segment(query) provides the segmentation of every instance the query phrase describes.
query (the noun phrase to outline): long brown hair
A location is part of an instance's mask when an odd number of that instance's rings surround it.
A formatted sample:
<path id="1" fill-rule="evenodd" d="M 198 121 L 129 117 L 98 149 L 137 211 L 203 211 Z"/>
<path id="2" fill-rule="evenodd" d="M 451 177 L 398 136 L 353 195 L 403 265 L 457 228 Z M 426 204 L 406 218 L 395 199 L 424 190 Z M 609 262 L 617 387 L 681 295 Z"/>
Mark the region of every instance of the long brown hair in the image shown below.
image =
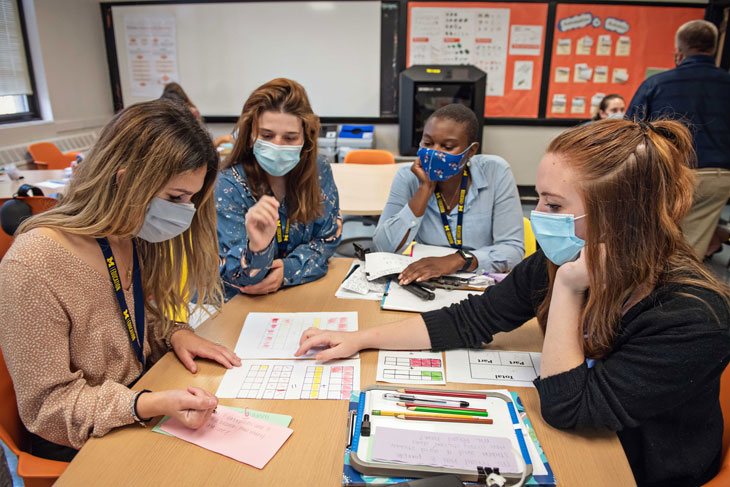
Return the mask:
<path id="1" fill-rule="evenodd" d="M 258 198 L 269 190 L 265 172 L 256 161 L 253 152 L 253 146 L 258 134 L 258 120 L 265 111 L 273 111 L 295 115 L 302 121 L 304 135 L 304 142 L 299 162 L 286 176 L 286 200 L 289 216 L 293 221 L 304 223 L 310 222 L 322 215 L 322 199 L 319 182 L 319 173 L 317 163 L 317 139 L 320 128 L 319 118 L 313 113 L 305 90 L 298 82 L 283 78 L 277 78 L 257 88 L 249 97 L 245 103 L 237 125 L 238 135 L 232 151 L 222 166 L 227 167 L 241 163 L 255 197 Z"/>
<path id="2" fill-rule="evenodd" d="M 95 238 L 112 236 L 130 238 L 135 236 L 143 224 L 147 208 L 153 199 L 174 176 L 201 168 L 207 168 L 202 189 L 191 198 L 197 209 L 190 228 L 176 238 L 160 243 L 153 243 L 137 239 L 145 296 L 149 297 L 144 306 L 166 335 L 172 325 L 173 313 L 187 305 L 187 299 L 197 294 L 199 303 L 222 304 L 222 291 L 219 276 L 215 205 L 212 195 L 217 174 L 218 157 L 209 137 L 190 111 L 174 102 L 161 99 L 130 106 L 116 115 L 103 129 L 98 140 L 90 150 L 71 182 L 66 195 L 56 208 L 26 220 L 19 229 L 19 234 L 41 226 Z M 183 272 L 183 255 L 187 264 L 186 284 L 181 288 Z M 126 170 L 117 183 L 117 172 Z"/>
<path id="3" fill-rule="evenodd" d="M 585 328 L 584 350 L 587 357 L 601 358 L 611 351 L 621 321 L 623 304 L 637 288 L 647 286 L 652 288 L 669 284 L 680 284 L 710 289 L 721 294 L 730 306 L 730 289 L 714 277 L 699 261 L 683 236 L 680 224 L 691 207 L 694 181 L 691 169 L 696 161 L 689 130 L 679 122 L 666 120 L 649 123 L 621 120 L 602 120 L 567 130 L 550 143 L 547 152 L 558 157 L 578 175 L 579 192 L 585 205 L 586 221 L 586 245 L 590 290 L 580 319 Z M 537 318 L 543 329 L 546 325 L 557 266 L 548 261 L 549 279 L 548 293 L 538 309 Z M 595 242 L 600 242 L 605 248 L 605 259 L 601 257 L 601 247 Z"/>

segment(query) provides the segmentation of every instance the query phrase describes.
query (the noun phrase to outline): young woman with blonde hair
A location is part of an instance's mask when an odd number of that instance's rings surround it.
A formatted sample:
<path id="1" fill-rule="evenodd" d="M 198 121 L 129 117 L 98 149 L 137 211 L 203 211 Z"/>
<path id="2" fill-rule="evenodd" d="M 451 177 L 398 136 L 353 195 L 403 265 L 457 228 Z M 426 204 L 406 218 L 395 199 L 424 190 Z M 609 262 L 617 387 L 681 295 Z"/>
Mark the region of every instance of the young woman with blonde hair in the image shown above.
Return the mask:
<path id="1" fill-rule="evenodd" d="M 478 348 L 496 333 L 510 331 L 536 316 L 545 333 L 540 378 L 535 381 L 544 419 L 552 426 L 565 429 L 606 428 L 617 431 L 639 486 L 704 484 L 717 473 L 721 457 L 723 420 L 718 398 L 721 374 L 730 360 L 730 290 L 704 268 L 684 239 L 679 224 L 691 206 L 693 178 L 690 168 L 694 158 L 689 131 L 677 121 L 637 122 L 625 120 L 604 120 L 567 130 L 551 142 L 538 170 L 537 187 L 540 199 L 530 221 L 542 250 L 524 260 L 500 283 L 459 304 L 399 322 L 347 334 L 309 329 L 303 334 L 298 355 L 315 346 L 331 346 L 317 355 L 318 360 L 346 357 L 363 348 L 410 349 Z"/>
<path id="2" fill-rule="evenodd" d="M 21 419 L 33 436 L 32 453 L 39 456 L 68 461 L 90 436 L 100 437 L 113 428 L 163 414 L 172 415 L 194 429 L 204 424 L 218 403 L 216 397 L 201 389 L 134 392 L 128 388 L 167 351 L 171 349 L 192 373 L 196 372 L 195 356 L 214 360 L 228 368 L 241 363 L 230 350 L 195 335 L 188 324 L 174 322 L 168 311 L 185 307 L 185 296 L 197 295 L 200 302 L 220 304 L 222 295 L 217 266 L 213 189 L 219 159 L 208 136 L 189 110 L 167 100 L 156 100 L 127 107 L 108 124 L 78 170 L 62 202 L 56 208 L 26 220 L 18 230 L 14 244 L 0 263 L 0 346 L 15 389 Z M 181 289 L 182 261 L 172 256 L 187 255 L 187 278 Z"/>
<path id="3" fill-rule="evenodd" d="M 245 103 L 237 125 L 238 135 L 232 152 L 225 162 L 215 190 L 218 220 L 218 235 L 221 264 L 220 270 L 228 299 L 239 293 L 262 294 L 273 292 L 284 286 L 291 286 L 315 280 L 326 274 L 329 258 L 339 245 L 342 226 L 337 189 L 328 163 L 317 155 L 317 139 L 319 132 L 319 119 L 312 111 L 304 88 L 294 81 L 279 77 L 257 88 Z"/>

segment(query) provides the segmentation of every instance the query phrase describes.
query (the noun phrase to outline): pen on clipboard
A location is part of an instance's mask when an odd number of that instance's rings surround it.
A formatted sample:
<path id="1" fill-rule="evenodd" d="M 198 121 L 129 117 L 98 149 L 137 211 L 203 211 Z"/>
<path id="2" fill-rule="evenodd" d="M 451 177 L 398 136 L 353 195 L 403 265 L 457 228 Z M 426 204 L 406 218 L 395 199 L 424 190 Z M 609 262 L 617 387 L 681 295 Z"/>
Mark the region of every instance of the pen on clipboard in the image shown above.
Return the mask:
<path id="1" fill-rule="evenodd" d="M 438 404 L 455 406 L 456 407 L 469 407 L 469 403 L 467 401 L 463 401 L 440 399 L 435 399 L 431 397 L 422 397 L 411 395 L 386 393 L 383 395 L 383 399 L 410 402 L 417 402 Z"/>

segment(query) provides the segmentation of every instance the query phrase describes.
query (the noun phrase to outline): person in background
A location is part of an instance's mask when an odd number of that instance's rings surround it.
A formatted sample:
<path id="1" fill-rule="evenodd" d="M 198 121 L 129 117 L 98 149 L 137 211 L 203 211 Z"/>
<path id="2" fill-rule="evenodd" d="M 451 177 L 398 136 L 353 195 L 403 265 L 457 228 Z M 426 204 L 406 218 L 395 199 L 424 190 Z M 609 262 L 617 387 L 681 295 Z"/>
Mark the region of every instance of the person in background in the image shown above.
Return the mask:
<path id="1" fill-rule="evenodd" d="M 602 99 L 599 105 L 598 110 L 593 120 L 598 120 L 610 118 L 615 119 L 622 119 L 624 116 L 626 107 L 625 102 L 622 96 L 617 94 L 609 94 Z"/>
<path id="2" fill-rule="evenodd" d="M 267 294 L 285 286 L 297 285 L 318 279 L 326 274 L 329 260 L 341 239 L 342 223 L 338 194 L 329 164 L 322 158 L 317 158 L 317 139 L 319 131 L 319 119 L 312 111 L 304 88 L 299 83 L 279 77 L 257 88 L 245 102 L 237 127 L 238 134 L 232 153 L 226 160 L 215 190 L 217 208 L 220 267 L 227 299 L 239 294 Z"/>
<path id="3" fill-rule="evenodd" d="M 462 271 L 479 272 L 507 272 L 524 257 L 524 231 L 522 211 L 518 191 L 508 164 L 503 158 L 491 155 L 479 155 L 478 124 L 475 113 L 461 104 L 451 104 L 437 110 L 427 119 L 420 144 L 419 159 L 412 164 L 399 169 L 392 184 L 389 197 L 374 234 L 373 241 L 378 251 L 401 252 L 414 240 L 420 243 L 454 248 L 454 253 L 446 256 L 422 258 L 407 267 L 400 276 L 400 282 L 405 284 Z"/>
<path id="4" fill-rule="evenodd" d="M 170 100 L 181 104 L 189 108 L 190 110 L 198 120 L 202 121 L 202 117 L 198 109 L 185 92 L 181 86 L 181 85 L 176 82 L 172 82 L 165 85 L 163 92 L 160 98 Z"/>
<path id="5" fill-rule="evenodd" d="M 347 333 L 308 329 L 303 333 L 296 357 L 313 347 L 329 346 L 316 354 L 317 361 L 347 357 L 364 348 L 421 350 L 428 349 L 479 348 L 500 332 L 509 332 L 535 317 L 544 332 L 540 377 L 535 380 L 543 418 L 554 427 L 564 429 L 604 428 L 616 431 L 639 486 L 699 486 L 716 475 L 722 458 L 723 417 L 719 402 L 720 378 L 730 359 L 730 289 L 706 269 L 683 238 L 679 223 L 690 207 L 693 174 L 689 167 L 693 157 L 690 132 L 678 121 L 636 122 L 624 120 L 604 120 L 568 129 L 551 142 L 539 166 L 536 187 L 540 200 L 530 219 L 541 249 L 516 266 L 503 281 L 455 305 L 397 322 Z"/>
<path id="6" fill-rule="evenodd" d="M 662 117 L 680 117 L 689 124 L 694 136 L 694 145 L 697 155 L 697 167 L 695 171 L 697 182 L 692 209 L 682 223 L 685 236 L 700 259 L 708 255 L 708 246 L 717 228 L 721 213 L 730 195 L 730 73 L 716 66 L 714 60 L 719 30 L 711 23 L 703 20 L 695 20 L 683 24 L 676 32 L 674 57 L 676 68 L 650 77 L 642 83 L 631 101 L 627 113 L 628 118 L 644 118 L 650 120 Z"/>
<path id="7" fill-rule="evenodd" d="M 117 427 L 163 415 L 171 415 L 193 429 L 203 425 L 217 406 L 217 398 L 199 387 L 158 391 L 134 391 L 129 388 L 166 352 L 172 349 L 191 374 L 197 372 L 196 357 L 211 359 L 229 368 L 241 364 L 235 353 L 196 335 L 187 323 L 175 322 L 169 311 L 186 306 L 185 296 L 197 295 L 200 302 L 221 305 L 222 291 L 216 268 L 217 260 L 213 190 L 219 160 L 209 138 L 190 111 L 165 99 L 132 105 L 117 114 L 105 128 L 77 171 L 62 202 L 55 208 L 23 221 L 13 244 L 0 264 L 0 347 L 14 385 L 20 418 L 32 436 L 31 453 L 40 457 L 69 461 L 90 437 L 100 437 Z M 186 254 L 187 278 L 182 288 L 183 261 L 172 257 Z"/>

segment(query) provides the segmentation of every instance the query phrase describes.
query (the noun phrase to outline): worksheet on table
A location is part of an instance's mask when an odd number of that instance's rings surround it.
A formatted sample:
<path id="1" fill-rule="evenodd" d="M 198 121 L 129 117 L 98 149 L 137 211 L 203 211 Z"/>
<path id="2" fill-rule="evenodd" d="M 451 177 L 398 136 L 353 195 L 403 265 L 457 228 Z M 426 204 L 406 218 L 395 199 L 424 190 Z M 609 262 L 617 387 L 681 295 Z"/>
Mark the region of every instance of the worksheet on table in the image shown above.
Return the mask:
<path id="1" fill-rule="evenodd" d="M 360 359 L 348 359 L 321 363 L 313 361 L 285 360 L 242 360 L 242 365 L 227 370 L 216 393 L 218 398 L 284 399 L 349 399 L 351 391 L 360 389 Z"/>
<path id="2" fill-rule="evenodd" d="M 248 314 L 234 351 L 241 359 L 312 359 L 321 349 L 312 349 L 301 357 L 294 357 L 294 352 L 297 350 L 302 333 L 310 327 L 326 330 L 339 331 L 358 331 L 357 312 L 286 313 L 253 313 Z"/>
<path id="3" fill-rule="evenodd" d="M 533 352 L 511 351 L 480 349 L 456 349 L 445 352 L 448 378 L 449 382 L 471 383 L 523 387 L 534 387 L 532 380 L 540 376 L 541 353 Z"/>
<path id="4" fill-rule="evenodd" d="M 444 366 L 441 352 L 419 351 L 402 351 L 380 350 L 378 356 L 378 364 L 376 381 L 405 384 L 421 384 L 442 385 L 446 383 Z"/>

